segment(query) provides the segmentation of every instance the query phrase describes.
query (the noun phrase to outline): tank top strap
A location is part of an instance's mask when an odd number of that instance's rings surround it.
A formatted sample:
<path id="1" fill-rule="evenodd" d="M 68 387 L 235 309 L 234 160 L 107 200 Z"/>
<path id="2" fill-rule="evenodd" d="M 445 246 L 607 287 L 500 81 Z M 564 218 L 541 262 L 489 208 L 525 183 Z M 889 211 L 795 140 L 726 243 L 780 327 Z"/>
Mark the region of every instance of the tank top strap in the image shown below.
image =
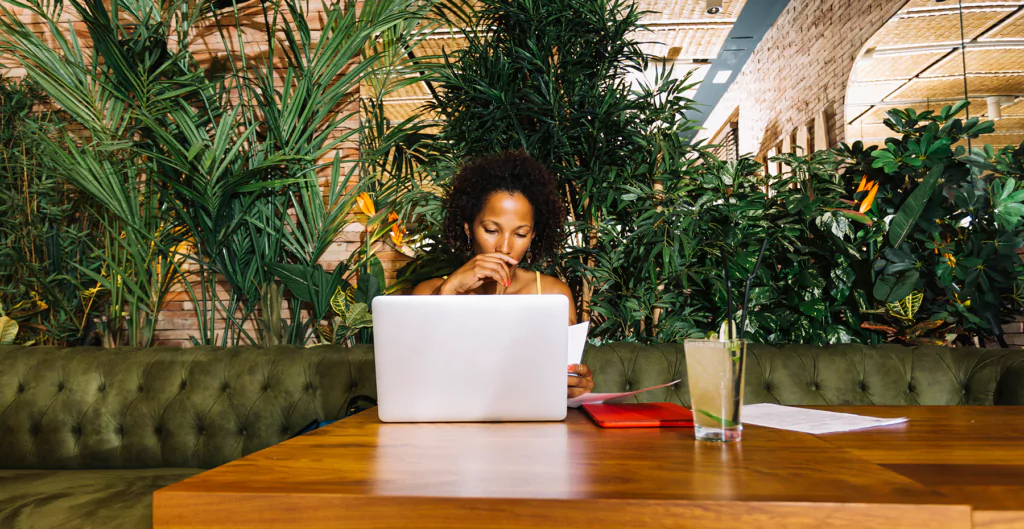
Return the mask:
<path id="1" fill-rule="evenodd" d="M 542 292 L 541 287 L 541 275 L 539 271 L 535 271 L 536 283 L 537 293 L 539 296 Z"/>

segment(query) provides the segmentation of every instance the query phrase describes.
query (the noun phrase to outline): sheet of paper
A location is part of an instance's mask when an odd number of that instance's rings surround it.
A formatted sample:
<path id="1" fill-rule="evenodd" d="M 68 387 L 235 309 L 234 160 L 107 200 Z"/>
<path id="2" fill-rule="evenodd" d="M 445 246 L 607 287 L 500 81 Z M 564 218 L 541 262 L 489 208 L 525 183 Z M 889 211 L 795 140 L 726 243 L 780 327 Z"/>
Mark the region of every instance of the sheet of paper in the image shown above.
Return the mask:
<path id="1" fill-rule="evenodd" d="M 907 418 L 879 418 L 849 414 L 807 409 L 765 403 L 747 405 L 743 406 L 741 416 L 742 423 L 802 432 L 812 434 L 819 434 L 849 431 L 867 428 L 897 424 L 907 422 Z"/>
<path id="2" fill-rule="evenodd" d="M 651 390 L 670 386 L 680 382 L 681 379 L 664 384 L 653 386 L 630 392 L 616 393 L 590 393 L 577 397 L 568 400 L 567 405 L 572 408 L 576 408 L 583 404 L 591 403 L 610 402 L 618 402 L 634 395 Z"/>
<path id="3" fill-rule="evenodd" d="M 582 357 L 587 340 L 587 336 L 589 327 L 589 320 L 582 323 L 568 327 L 568 365 L 578 364 L 582 362 Z"/>

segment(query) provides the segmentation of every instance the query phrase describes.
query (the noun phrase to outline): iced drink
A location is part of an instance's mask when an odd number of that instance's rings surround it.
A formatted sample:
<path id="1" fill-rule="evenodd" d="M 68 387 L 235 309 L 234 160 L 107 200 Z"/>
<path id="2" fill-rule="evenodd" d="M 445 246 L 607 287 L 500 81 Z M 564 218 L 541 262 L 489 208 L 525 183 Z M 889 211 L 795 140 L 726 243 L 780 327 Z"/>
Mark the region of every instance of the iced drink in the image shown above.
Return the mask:
<path id="1" fill-rule="evenodd" d="M 731 442 L 740 440 L 742 428 L 740 414 L 743 397 L 745 353 L 745 340 L 687 340 L 684 342 L 689 390 L 697 440 L 716 442 Z"/>

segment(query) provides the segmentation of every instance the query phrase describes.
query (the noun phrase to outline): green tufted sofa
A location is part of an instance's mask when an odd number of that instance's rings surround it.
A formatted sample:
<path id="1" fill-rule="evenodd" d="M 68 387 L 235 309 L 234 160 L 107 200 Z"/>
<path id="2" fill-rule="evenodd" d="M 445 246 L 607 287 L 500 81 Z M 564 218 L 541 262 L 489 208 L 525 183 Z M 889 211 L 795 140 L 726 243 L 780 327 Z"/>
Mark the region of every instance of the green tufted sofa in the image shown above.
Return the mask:
<path id="1" fill-rule="evenodd" d="M 154 490 L 283 440 L 314 419 L 343 417 L 356 395 L 375 396 L 372 347 L 317 347 L 150 349 L 67 349 L 0 347 L 0 528 L 150 527 L 150 497 Z M 771 347 L 753 345 L 749 350 L 745 401 L 814 405 L 839 404 L 1024 405 L 1024 350 L 949 349 L 938 347 L 904 348 L 896 346 Z M 683 378 L 681 385 L 640 394 L 640 400 L 688 403 L 684 355 L 680 345 L 613 344 L 588 348 L 583 359 L 595 371 L 597 392 L 630 390 Z"/>

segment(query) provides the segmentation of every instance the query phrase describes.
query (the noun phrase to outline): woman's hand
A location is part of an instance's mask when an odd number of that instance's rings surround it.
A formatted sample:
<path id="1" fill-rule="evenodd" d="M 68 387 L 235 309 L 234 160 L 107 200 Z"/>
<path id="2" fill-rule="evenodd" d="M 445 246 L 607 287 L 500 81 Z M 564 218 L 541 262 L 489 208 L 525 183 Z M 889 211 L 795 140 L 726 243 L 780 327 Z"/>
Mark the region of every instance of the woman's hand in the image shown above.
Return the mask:
<path id="1" fill-rule="evenodd" d="M 568 372 L 578 376 L 568 376 L 568 382 L 567 397 L 572 398 L 580 396 L 585 394 L 591 392 L 594 386 L 593 375 L 590 369 L 584 364 L 569 365 Z"/>
<path id="2" fill-rule="evenodd" d="M 473 291 L 489 281 L 494 281 L 499 285 L 496 293 L 500 294 L 511 284 L 513 267 L 519 262 L 505 254 L 496 252 L 476 255 L 449 276 L 438 288 L 438 294 L 462 294 Z"/>

